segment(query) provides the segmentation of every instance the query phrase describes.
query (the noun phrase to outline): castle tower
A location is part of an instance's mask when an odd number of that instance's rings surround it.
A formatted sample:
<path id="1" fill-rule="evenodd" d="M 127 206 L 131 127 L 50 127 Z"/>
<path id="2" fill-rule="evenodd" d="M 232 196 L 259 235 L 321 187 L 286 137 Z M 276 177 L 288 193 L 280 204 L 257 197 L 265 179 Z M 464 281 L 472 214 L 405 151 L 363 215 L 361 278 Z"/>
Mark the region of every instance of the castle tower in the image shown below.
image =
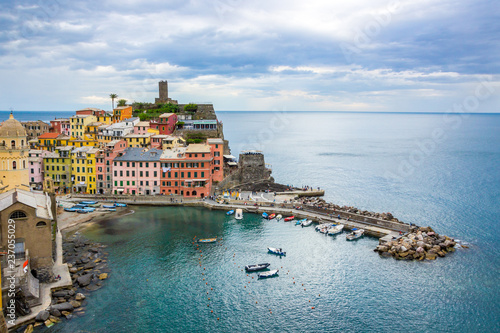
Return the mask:
<path id="1" fill-rule="evenodd" d="M 163 81 L 160 81 L 159 84 L 159 99 L 164 102 L 167 102 L 168 100 L 168 84 L 167 80 Z"/>
<path id="2" fill-rule="evenodd" d="M 0 128 L 0 193 L 16 188 L 21 188 L 29 190 L 29 171 L 28 166 L 29 148 L 26 131 L 22 124 L 14 118 L 11 112 L 9 119 L 4 122 Z"/>

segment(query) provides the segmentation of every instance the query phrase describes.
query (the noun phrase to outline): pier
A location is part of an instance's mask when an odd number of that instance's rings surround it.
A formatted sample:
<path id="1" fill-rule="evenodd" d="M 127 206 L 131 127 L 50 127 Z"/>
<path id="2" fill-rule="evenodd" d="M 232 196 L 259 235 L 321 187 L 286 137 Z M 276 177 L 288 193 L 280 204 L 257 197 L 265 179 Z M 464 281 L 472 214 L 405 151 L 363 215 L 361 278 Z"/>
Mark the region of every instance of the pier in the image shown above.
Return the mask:
<path id="1" fill-rule="evenodd" d="M 105 202 L 114 202 L 125 203 L 129 205 L 168 206 L 203 207 L 208 209 L 228 211 L 232 209 L 241 209 L 247 213 L 263 214 L 262 212 L 280 214 L 284 217 L 289 216 L 294 216 L 299 219 L 304 218 L 311 219 L 315 223 L 340 223 L 345 225 L 345 229 L 361 228 L 365 230 L 365 234 L 374 237 L 388 239 L 392 239 L 399 236 L 400 232 L 405 233 L 410 230 L 410 225 L 401 222 L 397 223 L 393 222 L 341 211 L 336 211 L 335 216 L 330 212 L 310 207 L 303 207 L 303 209 L 295 209 L 292 204 L 288 204 L 267 202 L 259 202 L 259 205 L 242 204 L 240 200 L 227 200 L 227 203 L 222 204 L 208 199 L 186 199 L 179 196 L 136 196 L 114 195 L 72 195 L 71 198 L 60 198 L 60 200 L 71 201 L 78 201 L 82 199 L 90 199 Z"/>

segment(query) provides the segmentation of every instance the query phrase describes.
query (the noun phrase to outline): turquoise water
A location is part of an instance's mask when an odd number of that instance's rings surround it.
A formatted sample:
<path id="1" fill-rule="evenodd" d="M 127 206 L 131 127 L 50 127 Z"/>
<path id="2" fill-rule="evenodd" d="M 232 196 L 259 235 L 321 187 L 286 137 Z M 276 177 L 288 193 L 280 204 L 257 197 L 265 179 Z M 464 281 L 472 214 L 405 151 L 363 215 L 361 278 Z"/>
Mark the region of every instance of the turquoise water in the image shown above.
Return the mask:
<path id="1" fill-rule="evenodd" d="M 434 227 L 437 232 L 468 241 L 473 244 L 469 250 L 461 250 L 432 262 L 405 262 L 381 258 L 371 250 L 379 243 L 374 237 L 347 243 L 343 234 L 333 238 L 317 233 L 311 228 L 300 228 L 288 223 L 266 222 L 256 215 L 246 214 L 244 220 L 237 221 L 221 212 L 198 209 L 136 207 L 136 214 L 103 222 L 87 231 L 87 236 L 108 245 L 111 274 L 104 288 L 90 295 L 86 316 L 55 326 L 51 332 L 162 332 L 166 331 L 225 332 L 267 331 L 280 332 L 383 332 L 404 331 L 427 332 L 499 332 L 499 233 L 498 217 L 500 213 L 500 115 L 451 116 L 426 114 L 270 113 L 222 113 L 218 116 L 224 123 L 224 131 L 235 156 L 242 150 L 256 148 L 264 151 L 277 181 L 297 185 L 322 186 L 329 201 L 375 211 L 389 211 L 402 220 Z M 281 271 L 279 277 L 258 282 L 242 271 L 244 264 L 269 262 Z M 193 236 L 222 238 L 221 243 L 200 245 L 201 254 L 192 244 Z M 267 246 L 282 247 L 288 255 L 281 259 L 266 253 Z"/>

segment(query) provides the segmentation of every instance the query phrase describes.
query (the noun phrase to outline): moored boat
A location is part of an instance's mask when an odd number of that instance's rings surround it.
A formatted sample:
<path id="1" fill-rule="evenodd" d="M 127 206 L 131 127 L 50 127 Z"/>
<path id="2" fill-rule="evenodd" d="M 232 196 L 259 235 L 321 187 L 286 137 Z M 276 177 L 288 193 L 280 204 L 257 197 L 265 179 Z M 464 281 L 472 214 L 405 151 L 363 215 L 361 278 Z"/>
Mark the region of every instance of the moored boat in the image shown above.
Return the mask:
<path id="1" fill-rule="evenodd" d="M 64 208 L 64 211 L 71 212 L 77 212 L 78 208 L 70 207 L 72 208 Z"/>
<path id="2" fill-rule="evenodd" d="M 91 205 L 97 204 L 97 201 L 81 201 L 80 204 Z"/>
<path id="3" fill-rule="evenodd" d="M 122 203 L 114 203 L 115 207 L 126 207 L 127 205 L 128 204 Z"/>
<path id="4" fill-rule="evenodd" d="M 293 216 L 291 216 L 286 218 L 283 220 L 286 222 L 292 221 L 295 217 Z"/>
<path id="5" fill-rule="evenodd" d="M 343 231 L 344 225 L 342 224 L 337 224 L 339 225 L 335 225 L 329 229 L 328 230 L 328 235 L 335 235 L 341 233 Z"/>
<path id="6" fill-rule="evenodd" d="M 226 212 L 227 215 L 231 215 L 234 214 L 235 211 L 234 210 L 230 210 Z"/>
<path id="7" fill-rule="evenodd" d="M 115 212 L 116 210 L 116 208 L 104 208 L 104 211 Z"/>
<path id="8" fill-rule="evenodd" d="M 359 229 L 355 228 L 351 230 L 353 231 L 352 232 L 346 235 L 346 240 L 351 241 L 357 239 L 358 239 L 364 235 L 364 229 Z"/>
<path id="9" fill-rule="evenodd" d="M 304 222 L 308 220 L 304 218 L 305 219 L 303 219 L 296 221 L 295 225 L 296 223 L 296 225 L 300 225 Z"/>
<path id="10" fill-rule="evenodd" d="M 205 239 L 200 239 L 199 238 L 198 243 L 213 243 L 217 241 L 217 238 L 207 238 Z"/>
<path id="11" fill-rule="evenodd" d="M 307 221 L 303 221 L 301 224 L 302 227 L 307 227 L 311 225 L 312 224 L 312 220 L 305 220 Z"/>
<path id="12" fill-rule="evenodd" d="M 286 251 L 285 253 L 281 248 L 273 248 L 269 247 L 268 250 L 269 253 L 276 254 L 282 256 L 286 255 Z"/>
<path id="13" fill-rule="evenodd" d="M 279 270 L 272 270 L 270 271 L 257 274 L 259 279 L 264 278 L 268 278 L 278 276 L 278 274 Z"/>
<path id="14" fill-rule="evenodd" d="M 275 218 L 276 214 L 273 213 L 269 215 L 268 219 L 271 220 Z"/>
<path id="15" fill-rule="evenodd" d="M 279 213 L 276 217 L 276 221 L 277 219 L 278 221 L 282 219 L 282 215 L 280 214 Z"/>
<path id="16" fill-rule="evenodd" d="M 241 209 L 236 209 L 235 218 L 239 220 L 242 219 L 243 219 L 243 210 Z"/>
<path id="17" fill-rule="evenodd" d="M 261 263 L 263 264 L 259 264 L 247 265 L 245 266 L 245 270 L 248 272 L 259 271 L 265 269 L 269 266 L 270 266 L 270 263 Z"/>
<path id="18" fill-rule="evenodd" d="M 111 205 L 104 205 L 101 207 L 106 208 L 113 208 L 117 207 L 113 204 Z"/>
<path id="19" fill-rule="evenodd" d="M 269 215 L 265 212 L 264 213 L 263 211 L 262 216 L 264 219 L 268 219 Z"/>

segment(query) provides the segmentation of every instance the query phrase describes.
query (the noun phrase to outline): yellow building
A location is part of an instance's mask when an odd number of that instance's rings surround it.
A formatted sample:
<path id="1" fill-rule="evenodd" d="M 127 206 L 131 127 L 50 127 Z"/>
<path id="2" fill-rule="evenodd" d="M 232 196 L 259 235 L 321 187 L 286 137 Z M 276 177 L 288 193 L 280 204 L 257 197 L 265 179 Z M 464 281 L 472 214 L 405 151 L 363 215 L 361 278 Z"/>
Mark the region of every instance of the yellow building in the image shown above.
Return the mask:
<path id="1" fill-rule="evenodd" d="M 14 118 L 11 112 L 9 119 L 4 122 L 0 128 L 0 193 L 16 188 L 20 188 L 29 190 L 29 171 L 28 167 L 29 147 L 27 141 L 27 136 L 26 131 L 21 123 Z"/>
<path id="2" fill-rule="evenodd" d="M 71 157 L 72 169 L 73 192 L 92 194 L 96 194 L 96 155 L 99 149 L 92 147 L 82 147 L 80 148 L 75 148 L 72 152 Z"/>
<path id="3" fill-rule="evenodd" d="M 99 146 L 99 142 L 96 140 L 89 139 L 85 139 L 71 138 L 73 139 L 69 140 L 67 145 L 69 146 L 78 147 L 97 147 Z"/>
<path id="4" fill-rule="evenodd" d="M 60 146 L 60 144 L 58 144 L 57 139 L 61 134 L 59 133 L 44 133 L 38 137 L 38 148 L 42 150 L 50 151 L 54 151 L 54 150 L 56 146 Z"/>
<path id="5" fill-rule="evenodd" d="M 74 138 L 83 138 L 89 124 L 97 121 L 97 120 L 96 116 L 92 115 L 75 115 L 70 118 L 70 129 L 71 137 Z"/>
<path id="6" fill-rule="evenodd" d="M 128 147 L 136 147 L 140 148 L 147 147 L 150 145 L 152 133 L 142 134 L 135 134 L 131 133 L 126 135 L 123 139 L 128 143 Z"/>
<path id="7" fill-rule="evenodd" d="M 93 140 L 97 140 L 98 132 L 98 128 L 103 125 L 107 125 L 107 124 L 100 122 L 93 122 L 87 125 L 84 135 L 85 133 L 85 138 L 87 138 Z"/>
<path id="8" fill-rule="evenodd" d="M 101 123 L 109 125 L 112 124 L 112 120 L 113 116 L 110 114 L 106 114 L 101 116 L 96 116 L 97 120 L 97 122 L 101 122 Z"/>

